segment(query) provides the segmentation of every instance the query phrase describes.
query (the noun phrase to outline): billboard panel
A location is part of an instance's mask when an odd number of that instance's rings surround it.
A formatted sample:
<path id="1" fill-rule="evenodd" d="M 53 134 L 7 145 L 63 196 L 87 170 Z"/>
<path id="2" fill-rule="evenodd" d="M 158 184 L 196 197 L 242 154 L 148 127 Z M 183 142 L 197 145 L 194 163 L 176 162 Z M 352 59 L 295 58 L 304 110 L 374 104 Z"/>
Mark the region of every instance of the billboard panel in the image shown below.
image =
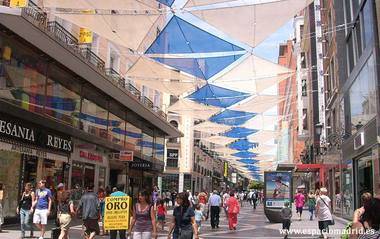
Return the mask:
<path id="1" fill-rule="evenodd" d="M 285 202 L 287 201 L 291 202 L 292 198 L 291 188 L 292 182 L 291 183 L 292 177 L 292 172 L 264 172 L 265 188 L 265 207 L 270 208 L 282 208 Z"/>

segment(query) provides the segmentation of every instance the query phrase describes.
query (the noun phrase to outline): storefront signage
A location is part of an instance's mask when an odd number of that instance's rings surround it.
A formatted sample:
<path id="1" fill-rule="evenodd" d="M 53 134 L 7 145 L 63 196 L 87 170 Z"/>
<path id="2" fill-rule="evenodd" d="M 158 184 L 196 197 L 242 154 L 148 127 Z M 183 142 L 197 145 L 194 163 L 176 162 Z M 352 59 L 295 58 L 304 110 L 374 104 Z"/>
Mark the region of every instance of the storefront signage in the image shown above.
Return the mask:
<path id="1" fill-rule="evenodd" d="M 93 161 L 102 162 L 103 162 L 103 158 L 102 155 L 95 154 L 87 151 L 82 151 L 82 149 L 79 153 L 80 158 L 82 158 Z"/>
<path id="2" fill-rule="evenodd" d="M 119 160 L 128 162 L 132 162 L 133 160 L 133 151 L 120 151 L 119 156 Z"/>
<path id="3" fill-rule="evenodd" d="M 228 177 L 228 162 L 224 162 L 224 175 L 223 173 L 224 177 Z"/>
<path id="4" fill-rule="evenodd" d="M 135 162 L 132 162 L 129 164 L 130 168 L 135 169 L 152 169 L 152 163 L 148 161 L 139 161 Z"/>
<path id="5" fill-rule="evenodd" d="M 14 117 L 8 116 L 2 113 L 0 117 L 0 136 L 14 140 L 18 142 L 22 142 L 30 144 L 44 148 L 48 148 L 54 150 L 65 152 L 68 153 L 73 151 L 72 142 L 71 137 L 61 134 L 56 133 L 52 131 L 45 129 L 38 128 L 38 127 L 22 120 L 18 119 Z"/>
<path id="6" fill-rule="evenodd" d="M 131 214 L 131 201 L 132 203 L 131 197 L 127 196 L 119 196 L 115 197 L 106 197 L 105 205 L 104 222 L 104 226 L 105 230 L 128 230 L 129 228 L 129 222 Z"/>
<path id="7" fill-rule="evenodd" d="M 178 150 L 176 149 L 167 149 L 167 158 L 169 159 L 178 160 Z"/>

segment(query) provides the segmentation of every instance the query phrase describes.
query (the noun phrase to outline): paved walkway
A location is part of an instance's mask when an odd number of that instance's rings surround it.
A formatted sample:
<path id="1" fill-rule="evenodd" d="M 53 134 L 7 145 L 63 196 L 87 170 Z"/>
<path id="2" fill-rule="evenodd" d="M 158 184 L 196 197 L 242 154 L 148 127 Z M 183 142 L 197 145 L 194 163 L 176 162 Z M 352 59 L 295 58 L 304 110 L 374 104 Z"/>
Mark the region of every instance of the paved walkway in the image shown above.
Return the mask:
<path id="1" fill-rule="evenodd" d="M 236 231 L 228 231 L 228 223 L 225 215 L 223 211 L 221 213 L 220 229 L 211 229 L 210 220 L 203 222 L 200 238 L 205 239 L 214 239 L 221 238 L 228 239 L 232 238 L 237 239 L 276 239 L 283 238 L 280 233 L 282 225 L 278 223 L 269 223 L 264 214 L 263 208 L 261 205 L 254 211 L 247 203 L 242 209 L 238 219 L 239 223 L 238 227 Z M 318 223 L 316 220 L 312 221 L 309 220 L 309 215 L 308 211 L 305 211 L 302 218 L 302 221 L 299 221 L 294 211 L 293 216 L 293 221 L 291 227 L 291 229 L 309 230 L 307 231 L 299 231 L 300 234 L 294 234 L 289 236 L 289 238 L 299 238 L 297 239 L 305 238 L 309 239 L 318 238 L 318 235 L 311 235 L 312 232 L 318 233 Z M 14 239 L 19 238 L 20 234 L 17 225 L 4 227 L 4 232 L 0 234 L 0 239 Z M 76 221 L 70 231 L 70 239 L 77 239 L 81 238 L 81 230 L 80 221 Z M 336 224 L 330 228 L 333 229 L 343 229 L 346 222 L 336 218 Z M 162 239 L 167 238 L 167 231 L 163 231 L 159 233 L 159 238 Z M 331 235 L 330 238 L 341 238 L 337 235 Z M 50 238 L 50 230 L 47 234 L 47 238 Z M 110 238 L 106 236 L 96 238 Z"/>

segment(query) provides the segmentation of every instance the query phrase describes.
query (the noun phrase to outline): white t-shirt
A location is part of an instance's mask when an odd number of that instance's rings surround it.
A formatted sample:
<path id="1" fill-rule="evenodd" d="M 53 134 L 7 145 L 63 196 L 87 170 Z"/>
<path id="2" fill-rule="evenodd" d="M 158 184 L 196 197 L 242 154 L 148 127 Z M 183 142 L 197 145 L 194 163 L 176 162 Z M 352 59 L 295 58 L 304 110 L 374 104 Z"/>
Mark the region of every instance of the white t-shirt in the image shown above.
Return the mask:
<path id="1" fill-rule="evenodd" d="M 319 208 L 318 217 L 319 221 L 323 221 L 332 220 L 332 216 L 329 207 L 326 206 L 329 205 L 330 207 L 330 203 L 331 201 L 329 197 L 325 195 L 321 195 L 321 196 L 317 198 L 316 203 L 316 204 Z M 323 202 L 322 200 L 323 198 Z"/>

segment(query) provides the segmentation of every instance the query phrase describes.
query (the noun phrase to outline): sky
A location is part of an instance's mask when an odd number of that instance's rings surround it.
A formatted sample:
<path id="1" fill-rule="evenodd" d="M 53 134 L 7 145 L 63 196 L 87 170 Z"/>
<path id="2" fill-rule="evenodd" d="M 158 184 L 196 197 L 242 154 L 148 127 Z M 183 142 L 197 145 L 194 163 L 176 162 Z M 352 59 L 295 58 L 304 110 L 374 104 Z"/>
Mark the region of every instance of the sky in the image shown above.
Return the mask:
<path id="1" fill-rule="evenodd" d="M 294 34 L 293 33 L 293 20 L 291 20 L 288 22 L 281 28 L 276 32 L 274 33 L 267 39 L 255 48 L 254 51 L 255 55 L 262 57 L 273 62 L 277 63 L 278 56 L 279 50 L 279 44 L 284 42 L 289 39 L 292 39 Z"/>

